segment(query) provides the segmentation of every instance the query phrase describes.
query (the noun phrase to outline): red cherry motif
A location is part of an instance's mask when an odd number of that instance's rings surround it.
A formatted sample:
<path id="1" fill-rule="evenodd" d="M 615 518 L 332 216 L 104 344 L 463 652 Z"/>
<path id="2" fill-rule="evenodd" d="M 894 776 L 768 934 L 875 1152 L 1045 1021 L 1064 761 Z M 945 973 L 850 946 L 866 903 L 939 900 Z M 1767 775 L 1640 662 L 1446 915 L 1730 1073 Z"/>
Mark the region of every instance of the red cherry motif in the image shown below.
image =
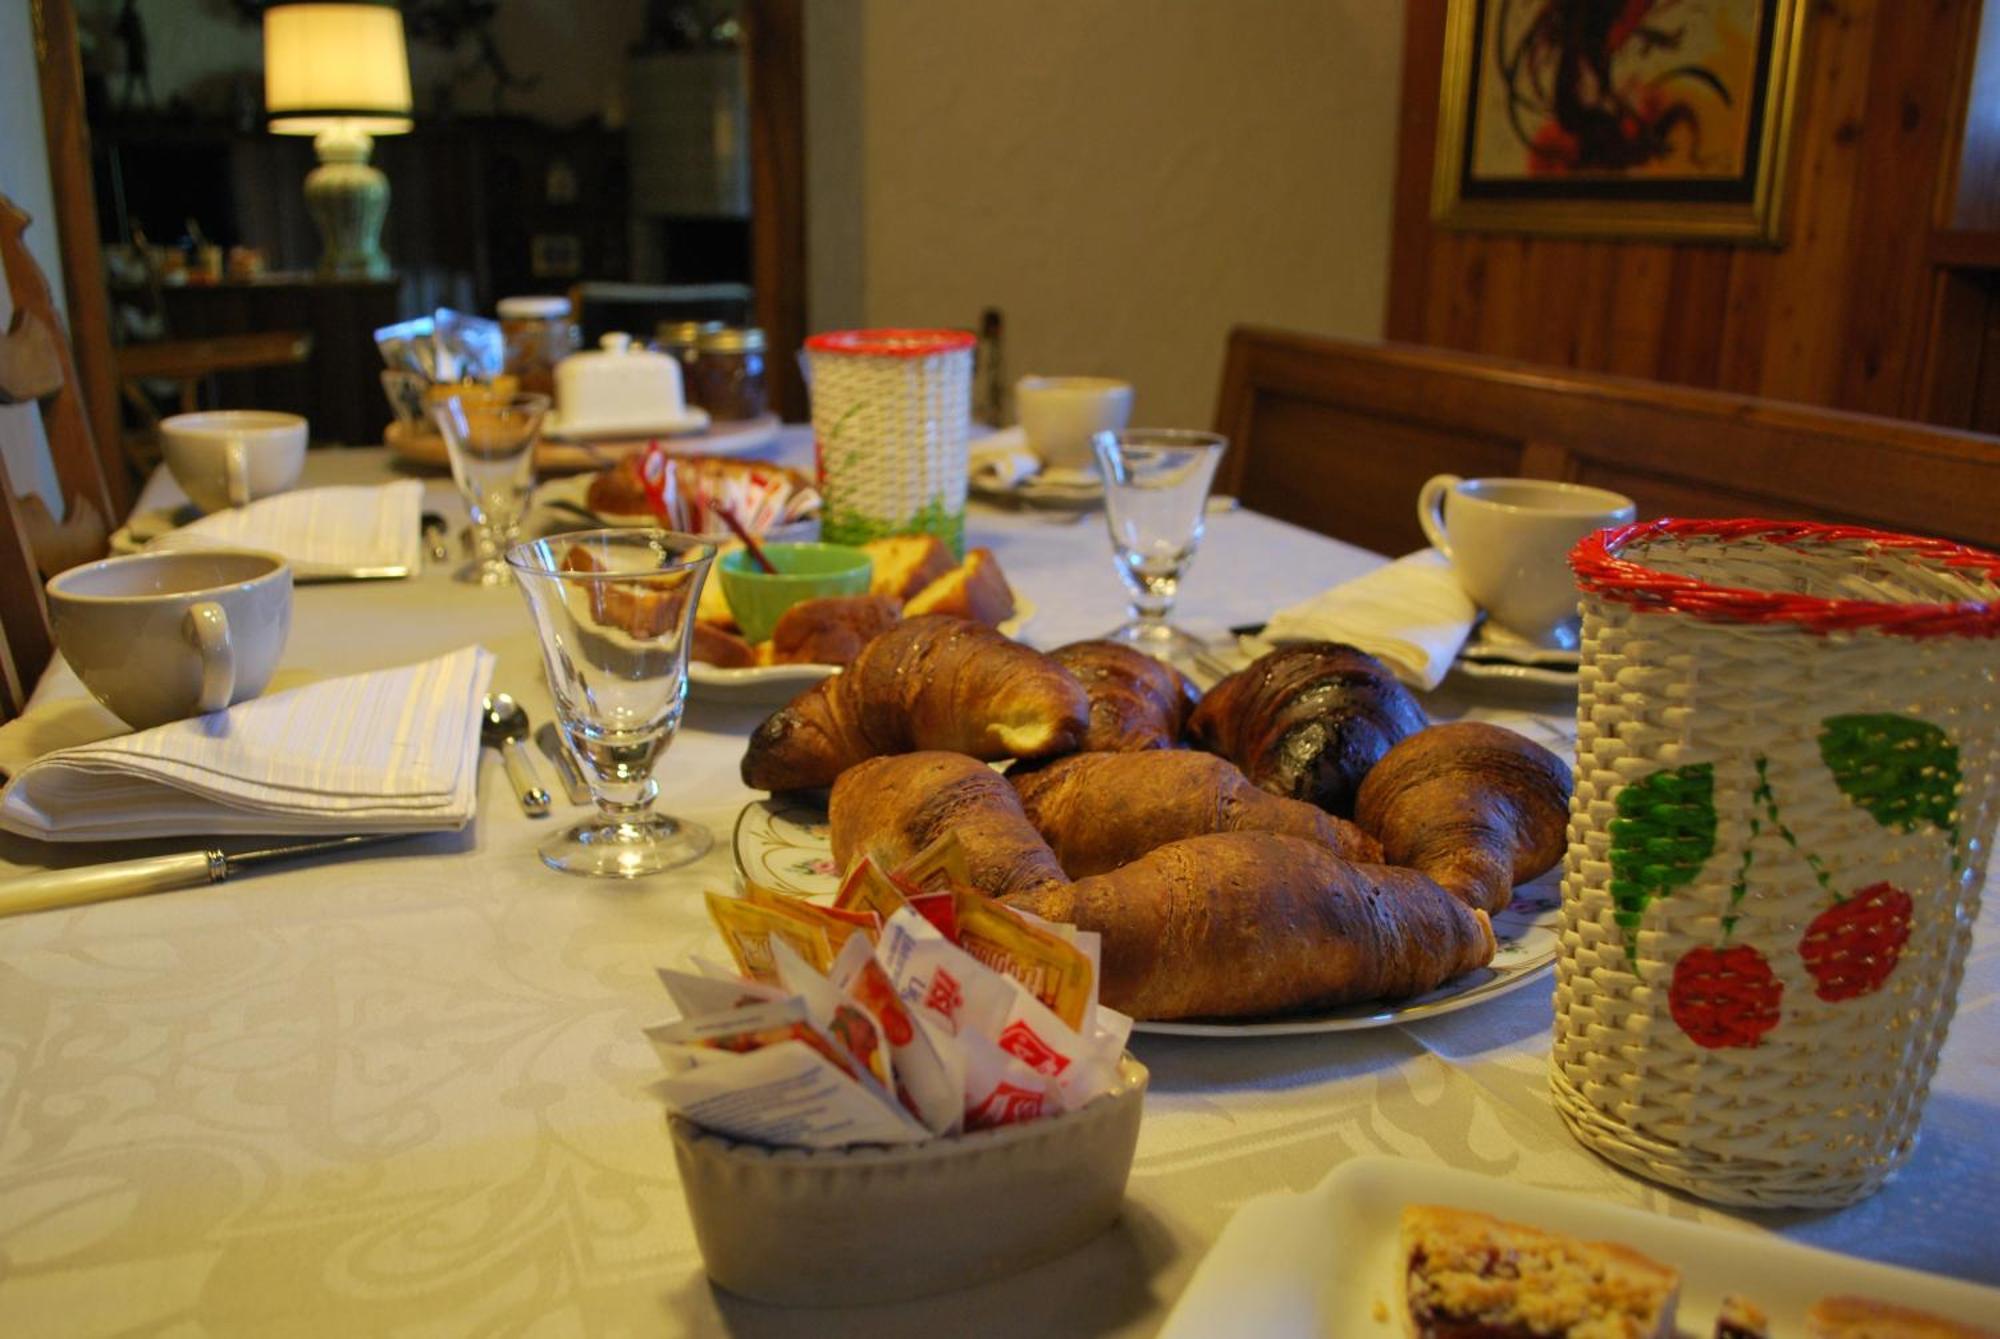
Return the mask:
<path id="1" fill-rule="evenodd" d="M 1668 998 L 1673 1019 L 1696 1044 L 1711 1049 L 1754 1047 L 1779 1021 L 1783 987 L 1760 952 L 1748 945 L 1725 948 L 1697 947 L 1682 956 L 1676 964 Z"/>
<path id="2" fill-rule="evenodd" d="M 1815 994 L 1823 1001 L 1836 1002 L 1869 994 L 1881 988 L 1897 964 L 1911 931 L 1912 901 L 1908 894 L 1884 881 L 1865 888 L 1824 911 L 1810 924 L 1800 942 L 1799 952 L 1816 983 Z"/>

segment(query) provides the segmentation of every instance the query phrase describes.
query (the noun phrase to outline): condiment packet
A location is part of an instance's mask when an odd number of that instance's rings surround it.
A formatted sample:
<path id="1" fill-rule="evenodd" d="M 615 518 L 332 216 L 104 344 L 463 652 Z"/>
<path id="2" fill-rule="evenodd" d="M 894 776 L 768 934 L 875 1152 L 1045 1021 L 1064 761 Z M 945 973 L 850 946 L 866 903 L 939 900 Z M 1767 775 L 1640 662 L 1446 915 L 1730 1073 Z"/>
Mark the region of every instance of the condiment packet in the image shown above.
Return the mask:
<path id="1" fill-rule="evenodd" d="M 837 955 L 850 938 L 858 934 L 866 938 L 871 945 L 876 941 L 884 918 L 872 910 L 820 906 L 797 896 L 777 892 L 745 879 L 746 897 L 750 902 L 824 931 L 833 954 Z"/>
<path id="2" fill-rule="evenodd" d="M 852 865 L 843 878 L 833 904 L 835 910 L 872 913 L 884 923 L 898 911 L 908 906 L 906 897 L 893 880 L 872 857 L 864 855 Z"/>
<path id="3" fill-rule="evenodd" d="M 925 1025 L 904 1005 L 886 971 L 870 952 L 857 952 L 858 941 L 851 941 L 836 960 L 830 978 L 833 986 L 873 1016 L 889 1049 L 898 1099 L 935 1134 L 947 1134 L 960 1127 L 964 1111 L 964 1053 Z"/>
<path id="4" fill-rule="evenodd" d="M 947 831 L 892 872 L 896 878 L 922 892 L 948 891 L 954 887 L 970 887 L 973 882 L 969 862 L 956 832 Z"/>
<path id="5" fill-rule="evenodd" d="M 1071 943 L 965 886 L 953 887 L 959 947 L 986 966 L 1021 983 L 1071 1029 L 1082 1030 L 1096 991 L 1095 974 L 1089 958 Z"/>
<path id="6" fill-rule="evenodd" d="M 955 1038 L 968 1031 L 996 1037 L 1011 1009 L 1016 987 L 951 943 L 930 922 L 912 909 L 896 913 L 885 926 L 876 953 L 902 1000 Z"/>
<path id="7" fill-rule="evenodd" d="M 814 1047 L 788 1040 L 744 1054 L 715 1053 L 659 1082 L 654 1089 L 671 1108 L 701 1127 L 741 1139 L 767 1144 L 826 1149 L 862 1144 L 903 1144 L 925 1141 L 931 1133 L 896 1107 L 878 1100 Z"/>
<path id="8" fill-rule="evenodd" d="M 684 1017 L 691 1018 L 730 1010 L 757 1003 L 778 1003 L 788 998 L 786 990 L 744 979 L 733 974 L 716 975 L 708 963 L 700 974 L 681 972 L 665 968 L 657 969 L 657 975 Z"/>
<path id="9" fill-rule="evenodd" d="M 966 1055 L 965 1108 L 965 1128 L 970 1131 L 1008 1125 L 1059 1113 L 1066 1108 L 1058 1084 L 986 1037 L 968 1032 L 959 1039 Z"/>
<path id="10" fill-rule="evenodd" d="M 710 892 L 705 895 L 709 910 L 742 975 L 771 986 L 779 984 L 770 949 L 771 938 L 780 938 L 817 970 L 826 971 L 833 959 L 833 949 L 823 928 L 749 901 Z"/>
<path id="11" fill-rule="evenodd" d="M 894 1080 L 888 1049 L 871 1013 L 839 991 L 828 978 L 809 966 L 779 938 L 770 943 L 781 986 L 803 1005 L 808 1022 L 844 1052 L 849 1061 L 857 1067 L 857 1080 L 884 1103 L 894 1102 L 890 1090 Z"/>

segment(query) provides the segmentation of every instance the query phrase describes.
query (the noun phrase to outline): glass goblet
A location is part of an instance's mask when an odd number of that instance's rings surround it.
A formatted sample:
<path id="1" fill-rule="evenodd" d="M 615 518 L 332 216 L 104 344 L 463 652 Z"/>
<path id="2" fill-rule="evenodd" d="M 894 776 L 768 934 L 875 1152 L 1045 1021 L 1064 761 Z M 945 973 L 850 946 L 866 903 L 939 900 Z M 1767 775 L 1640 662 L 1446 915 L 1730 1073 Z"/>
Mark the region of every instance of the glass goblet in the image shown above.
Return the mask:
<path id="1" fill-rule="evenodd" d="M 699 537 L 658 530 L 618 529 L 577 532 L 516 544 L 506 555 L 536 625 L 560 728 L 578 758 L 599 813 L 553 838 L 540 848 L 541 859 L 553 868 L 587 876 L 632 878 L 688 864 L 710 850 L 714 838 L 704 826 L 653 812 L 655 763 L 675 738 L 687 692 L 687 666 L 696 606 L 716 548 Z"/>
<path id="2" fill-rule="evenodd" d="M 1189 657 L 1204 647 L 1202 640 L 1168 623 L 1182 576 L 1194 556 L 1204 531 L 1205 505 L 1210 486 L 1228 440 L 1213 433 L 1167 429 L 1132 429 L 1096 433 L 1091 442 L 1104 483 L 1107 523 L 1118 573 L 1130 592 L 1132 619 L 1107 635 L 1165 661 Z"/>
<path id="3" fill-rule="evenodd" d="M 541 394 L 500 395 L 484 387 L 470 385 L 441 396 L 431 404 L 431 414 L 442 434 L 454 479 L 467 506 L 474 527 L 475 559 L 454 576 L 457 580 L 491 587 L 513 582 L 503 556 L 517 536 L 533 485 L 533 455 L 551 399 Z"/>

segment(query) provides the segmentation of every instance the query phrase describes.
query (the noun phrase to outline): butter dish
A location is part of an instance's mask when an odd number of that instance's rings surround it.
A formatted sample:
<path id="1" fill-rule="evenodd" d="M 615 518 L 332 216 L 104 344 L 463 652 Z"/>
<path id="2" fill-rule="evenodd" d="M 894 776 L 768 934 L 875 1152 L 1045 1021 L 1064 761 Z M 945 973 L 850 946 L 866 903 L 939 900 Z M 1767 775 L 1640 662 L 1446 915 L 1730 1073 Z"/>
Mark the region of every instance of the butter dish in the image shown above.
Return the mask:
<path id="1" fill-rule="evenodd" d="M 603 336 L 598 351 L 579 353 L 562 359 L 555 368 L 556 408 L 544 425 L 544 435 L 556 438 L 627 438 L 703 431 L 710 422 L 707 412 L 686 403 L 680 365 L 675 359 L 634 345 L 629 334 L 613 333 Z"/>

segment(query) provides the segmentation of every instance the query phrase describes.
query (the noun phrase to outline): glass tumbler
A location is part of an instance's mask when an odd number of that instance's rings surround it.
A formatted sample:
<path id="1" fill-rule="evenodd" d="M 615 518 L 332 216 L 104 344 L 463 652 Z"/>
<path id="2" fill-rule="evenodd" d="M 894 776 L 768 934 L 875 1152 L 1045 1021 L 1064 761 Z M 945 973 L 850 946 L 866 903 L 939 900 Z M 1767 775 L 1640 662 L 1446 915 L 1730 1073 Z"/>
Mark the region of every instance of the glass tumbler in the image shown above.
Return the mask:
<path id="1" fill-rule="evenodd" d="M 1228 441 L 1213 433 L 1168 429 L 1131 429 L 1096 433 L 1091 444 L 1104 482 L 1107 524 L 1118 573 L 1130 593 L 1132 619 L 1107 635 L 1163 660 L 1190 657 L 1205 646 L 1200 639 L 1168 623 L 1182 575 L 1192 560 L 1204 531 L 1205 506 L 1209 488 Z"/>
<path id="2" fill-rule="evenodd" d="M 483 387 L 469 385 L 437 397 L 429 408 L 444 440 L 452 472 L 473 523 L 475 554 L 473 561 L 455 575 L 457 580 L 486 586 L 511 585 L 508 565 L 502 558 L 516 538 L 533 488 L 533 453 L 551 400 L 542 394 L 501 395 Z"/>
<path id="3" fill-rule="evenodd" d="M 690 863 L 711 849 L 712 835 L 698 824 L 654 813 L 654 767 L 677 733 L 686 697 L 688 656 L 699 593 L 715 554 L 713 545 L 699 537 L 658 530 L 616 529 L 565 534 L 515 545 L 506 555 L 535 623 L 560 726 L 579 760 L 599 813 L 551 839 L 539 849 L 544 863 L 566 872 L 603 877 L 633 878 Z"/>

